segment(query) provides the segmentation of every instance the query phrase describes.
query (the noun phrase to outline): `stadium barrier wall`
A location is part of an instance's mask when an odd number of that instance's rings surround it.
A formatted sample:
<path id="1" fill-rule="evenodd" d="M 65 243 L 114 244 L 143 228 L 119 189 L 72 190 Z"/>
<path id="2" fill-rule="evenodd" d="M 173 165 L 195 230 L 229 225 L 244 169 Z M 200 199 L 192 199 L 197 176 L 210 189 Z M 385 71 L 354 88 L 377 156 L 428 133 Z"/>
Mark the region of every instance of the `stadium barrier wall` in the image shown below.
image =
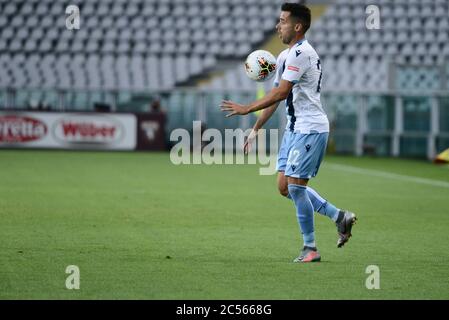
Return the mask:
<path id="1" fill-rule="evenodd" d="M 331 129 L 328 152 L 344 154 L 422 158 L 433 159 L 436 155 L 449 147 L 449 95 L 447 91 L 395 90 L 380 92 L 329 91 L 325 90 L 322 94 L 322 100 L 330 121 Z M 180 88 L 169 92 L 148 92 L 142 102 L 136 105 L 134 95 L 141 96 L 142 93 L 129 91 L 112 92 L 106 91 L 102 100 L 98 100 L 97 92 L 61 92 L 50 97 L 59 97 L 58 101 L 65 101 L 68 95 L 73 98 L 79 95 L 92 102 L 97 101 L 111 102 L 106 98 L 116 96 L 119 104 L 111 104 L 112 114 L 129 113 L 134 114 L 138 117 L 137 134 L 137 149 L 158 150 L 164 149 L 164 140 L 166 146 L 170 146 L 169 135 L 175 128 L 191 130 L 193 121 L 201 121 L 206 128 L 215 128 L 222 132 L 226 129 L 248 129 L 256 122 L 257 114 L 252 114 L 246 117 L 225 118 L 218 106 L 223 99 L 246 103 L 256 98 L 255 92 L 250 90 L 198 90 L 198 88 Z M 147 118 L 144 125 L 140 124 L 138 114 L 148 114 L 148 102 L 152 96 L 159 96 L 165 117 L 158 122 L 165 133 L 165 138 L 154 138 L 155 125 Z M 24 108 L 23 99 L 14 99 L 31 92 L 25 89 L 18 91 L 0 90 L 0 111 L 24 111 L 35 112 L 36 110 Z M 70 104 L 71 109 L 67 109 L 65 104 L 53 105 L 51 111 L 66 112 L 84 112 L 92 115 L 96 106 L 81 99 L 79 104 Z M 263 126 L 267 129 L 285 128 L 285 108 L 280 107 L 276 115 Z"/>
<path id="2" fill-rule="evenodd" d="M 87 113 L 71 112 L 47 112 L 1 111 L 0 116 L 0 148 L 42 148 L 65 149 L 110 150 L 161 150 L 165 149 L 164 131 L 165 123 L 163 115 L 156 114 L 130 113 L 107 113 L 91 112 Z"/>

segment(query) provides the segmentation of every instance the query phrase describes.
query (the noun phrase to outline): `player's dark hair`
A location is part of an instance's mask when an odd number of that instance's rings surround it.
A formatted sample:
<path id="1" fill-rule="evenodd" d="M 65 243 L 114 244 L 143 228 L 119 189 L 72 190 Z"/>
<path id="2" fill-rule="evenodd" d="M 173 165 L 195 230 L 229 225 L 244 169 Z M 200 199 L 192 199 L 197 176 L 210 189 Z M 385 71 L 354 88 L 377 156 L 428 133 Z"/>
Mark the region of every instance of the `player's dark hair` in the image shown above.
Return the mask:
<path id="1" fill-rule="evenodd" d="M 290 13 L 291 17 L 293 17 L 299 20 L 299 21 L 303 27 L 303 33 L 305 34 L 309 28 L 311 23 L 311 12 L 309 8 L 299 3 L 293 3 L 287 2 L 282 4 L 281 9 L 283 11 L 291 12 Z"/>

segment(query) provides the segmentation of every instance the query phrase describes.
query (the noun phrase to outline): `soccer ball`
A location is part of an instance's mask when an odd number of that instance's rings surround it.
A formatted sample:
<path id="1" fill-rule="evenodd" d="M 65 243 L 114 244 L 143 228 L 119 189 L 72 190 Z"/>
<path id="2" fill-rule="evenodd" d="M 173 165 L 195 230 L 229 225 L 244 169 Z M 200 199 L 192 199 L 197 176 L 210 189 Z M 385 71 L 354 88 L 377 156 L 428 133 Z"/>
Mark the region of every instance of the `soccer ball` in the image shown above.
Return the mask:
<path id="1" fill-rule="evenodd" d="M 245 62 L 245 70 L 248 77 L 253 80 L 258 82 L 262 82 L 271 79 L 275 73 L 276 67 L 276 58 L 269 52 L 265 50 L 256 50 L 249 54 Z"/>

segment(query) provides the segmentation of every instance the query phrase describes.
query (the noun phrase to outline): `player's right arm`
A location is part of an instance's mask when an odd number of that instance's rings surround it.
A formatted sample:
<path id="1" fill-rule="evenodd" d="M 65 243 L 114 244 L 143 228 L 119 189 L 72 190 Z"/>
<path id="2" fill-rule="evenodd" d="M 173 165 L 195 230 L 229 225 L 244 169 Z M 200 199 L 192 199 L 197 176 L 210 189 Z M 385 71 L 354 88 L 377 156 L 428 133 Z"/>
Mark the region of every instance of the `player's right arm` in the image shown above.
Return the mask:
<path id="1" fill-rule="evenodd" d="M 251 151 L 251 147 L 252 143 L 255 139 L 257 136 L 258 132 L 269 119 L 276 110 L 279 104 L 279 102 L 276 103 L 267 108 L 263 109 L 262 113 L 258 118 L 252 129 L 251 133 L 250 134 L 246 140 L 244 146 L 244 153 L 247 154 Z"/>
<path id="2" fill-rule="evenodd" d="M 269 119 L 276 110 L 280 102 L 278 102 L 263 110 L 261 115 L 258 118 L 253 128 L 254 131 L 257 131 L 264 126 L 264 125 Z"/>

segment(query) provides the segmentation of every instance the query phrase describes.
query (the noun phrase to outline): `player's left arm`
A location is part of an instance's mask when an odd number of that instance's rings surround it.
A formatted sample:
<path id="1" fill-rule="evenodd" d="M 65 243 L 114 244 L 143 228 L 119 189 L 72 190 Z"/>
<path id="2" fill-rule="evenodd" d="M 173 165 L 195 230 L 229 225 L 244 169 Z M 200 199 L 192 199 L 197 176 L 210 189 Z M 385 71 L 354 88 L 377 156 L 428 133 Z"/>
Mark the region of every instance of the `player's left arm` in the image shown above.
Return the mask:
<path id="1" fill-rule="evenodd" d="M 238 115 L 245 115 L 252 112 L 263 109 L 267 108 L 281 101 L 286 99 L 292 88 L 295 83 L 282 79 L 279 84 L 279 86 L 275 87 L 266 95 L 262 98 L 253 102 L 248 105 L 244 105 L 236 103 L 232 101 L 224 100 L 221 105 L 221 111 L 229 111 L 231 112 L 225 116 L 228 117 Z"/>

